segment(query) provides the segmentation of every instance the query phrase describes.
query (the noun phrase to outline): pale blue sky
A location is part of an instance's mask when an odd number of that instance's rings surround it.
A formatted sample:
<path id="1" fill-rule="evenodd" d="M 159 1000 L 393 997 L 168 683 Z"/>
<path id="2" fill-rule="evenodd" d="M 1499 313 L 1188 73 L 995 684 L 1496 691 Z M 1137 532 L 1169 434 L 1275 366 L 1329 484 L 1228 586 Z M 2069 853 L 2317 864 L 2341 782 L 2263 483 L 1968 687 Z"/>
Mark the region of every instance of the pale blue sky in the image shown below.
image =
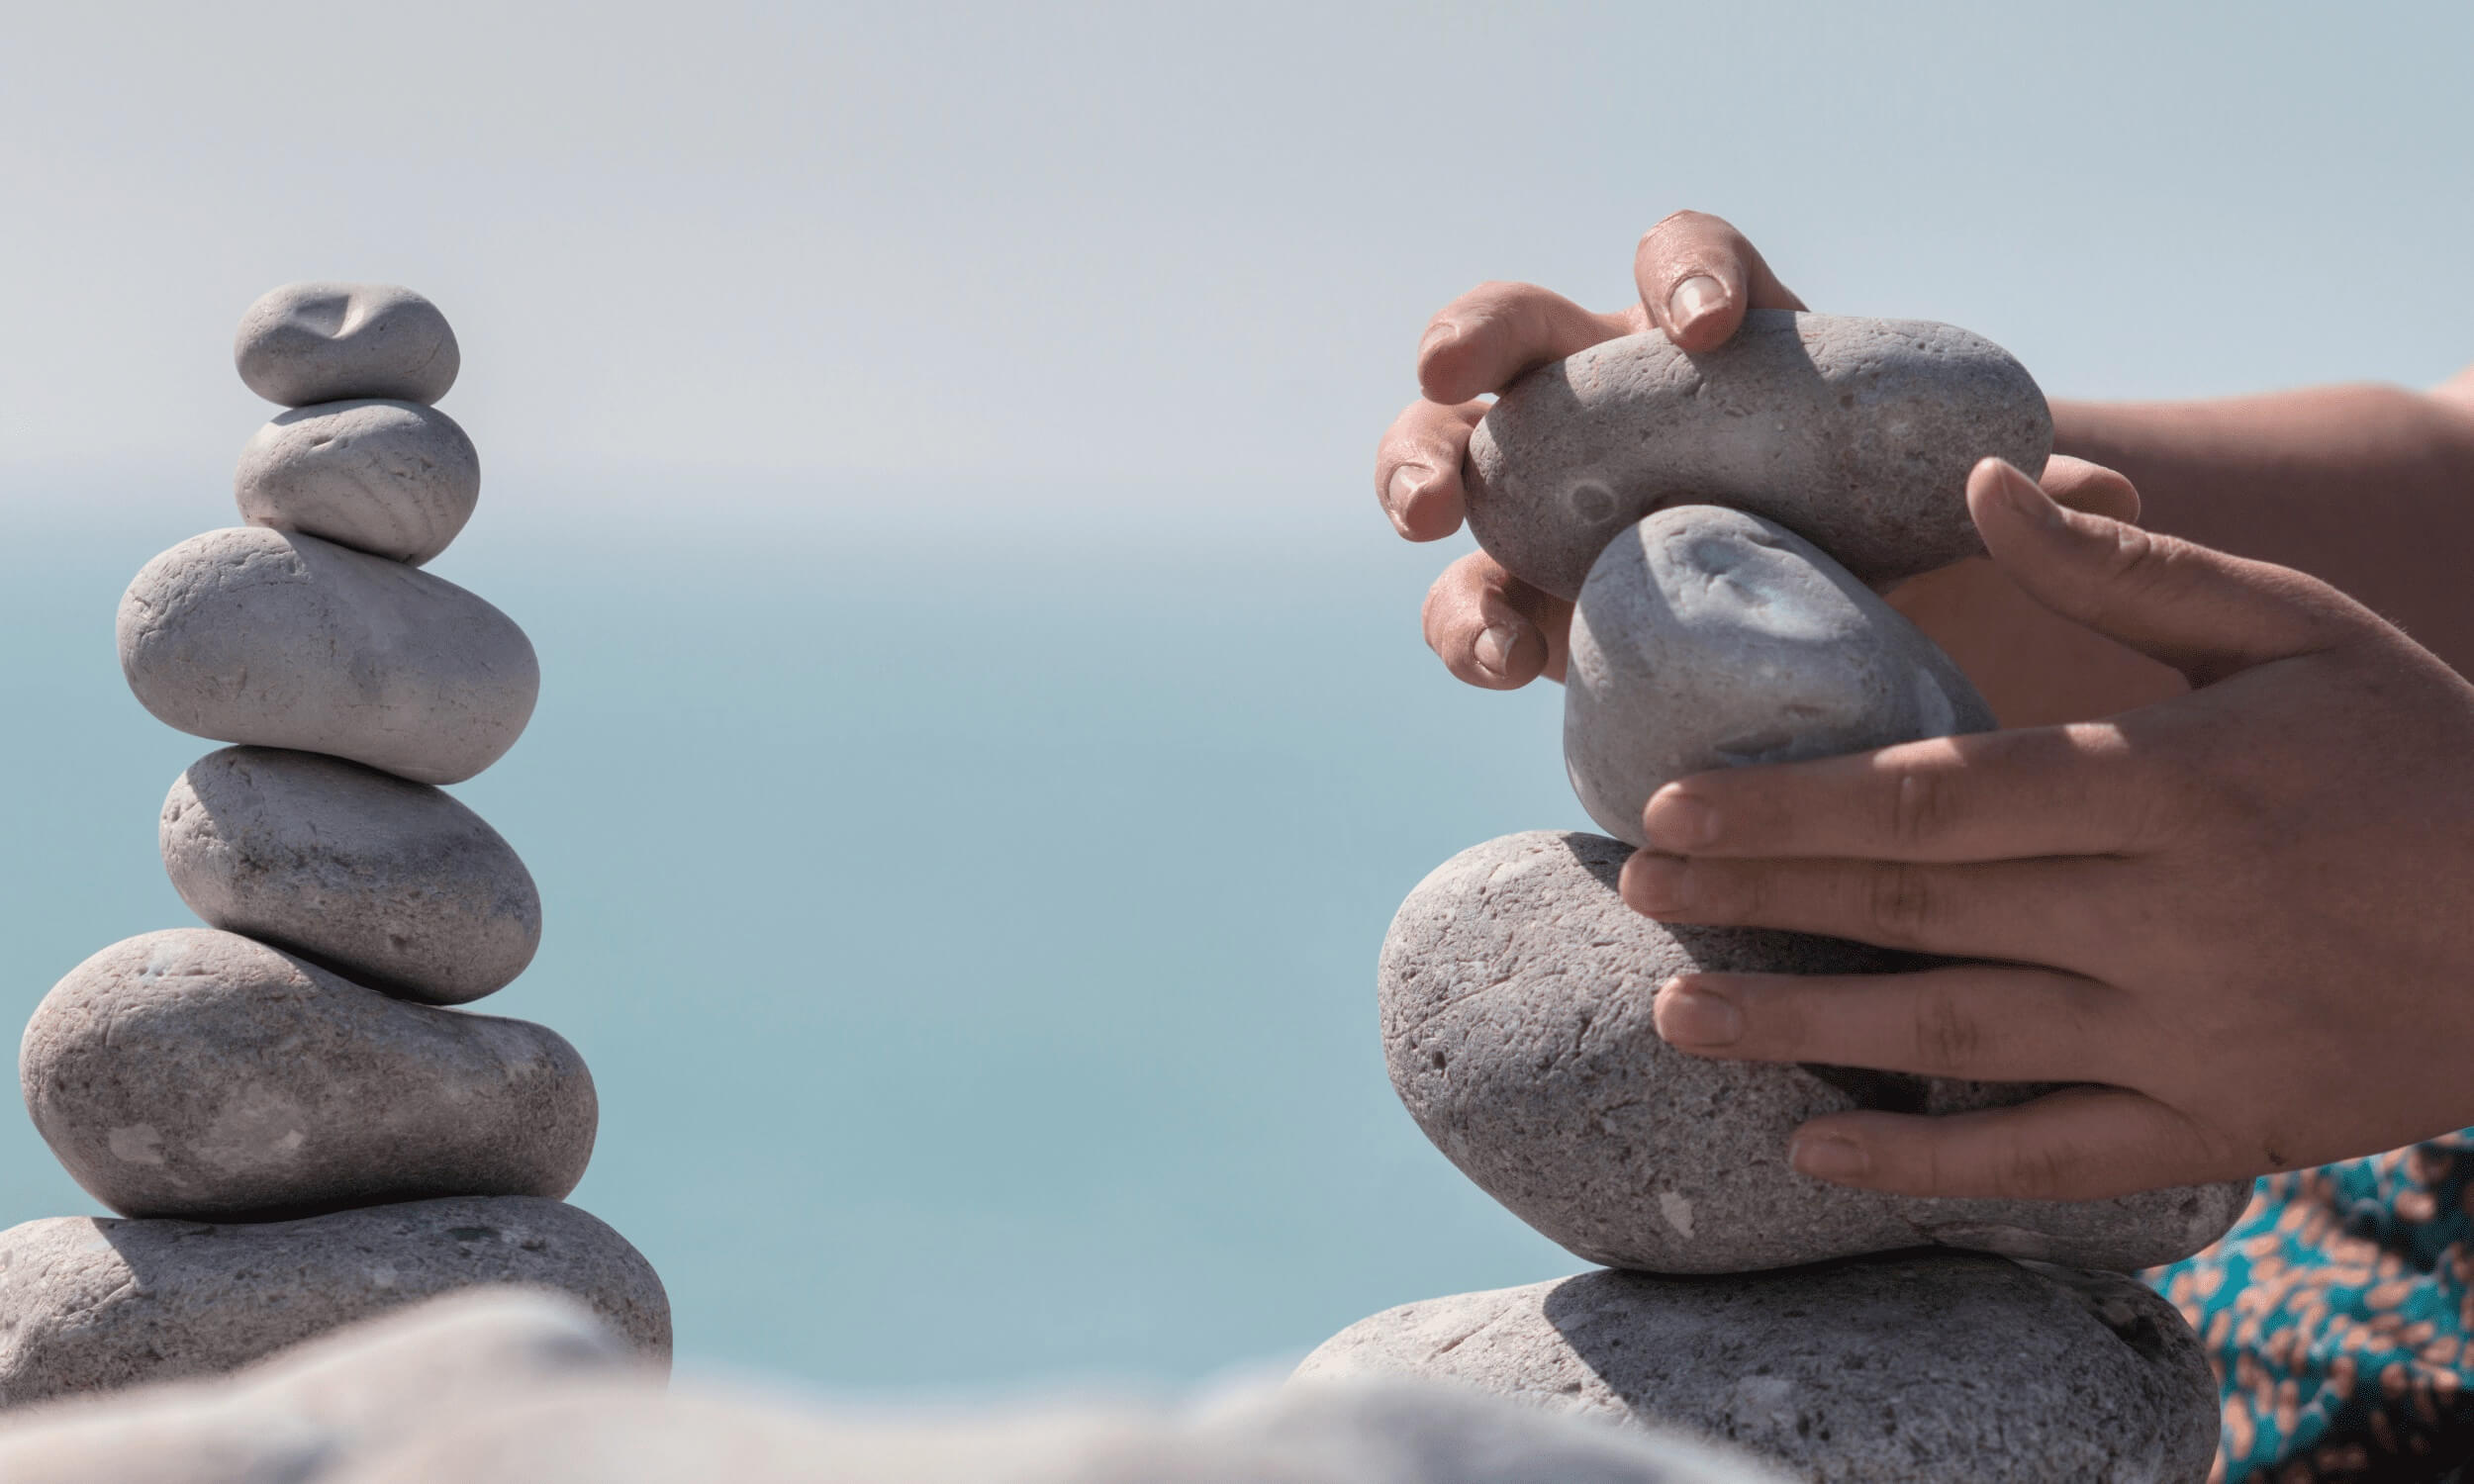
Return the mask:
<path id="1" fill-rule="evenodd" d="M 0 59 L 0 496 L 21 567 L 0 591 L 1 773 L 15 788 L 0 875 L 0 1023 L 16 1025 L 61 973 L 116 938 L 188 920 L 153 861 L 154 810 L 173 773 L 210 746 L 153 723 L 121 686 L 108 635 L 120 587 L 152 552 L 233 517 L 231 460 L 266 413 L 230 372 L 232 325 L 263 288 L 306 276 L 400 280 L 432 295 L 459 327 L 465 375 L 445 403 L 483 452 L 482 512 L 434 569 L 499 603 L 534 635 L 546 681 L 533 730 L 502 765 L 458 790 L 518 845 L 543 886 L 548 933 L 533 972 L 482 1008 L 557 1026 L 595 1066 L 606 1123 L 580 1201 L 637 1241 L 670 1282 L 689 1364 L 756 1366 L 837 1387 L 1173 1377 L 1297 1349 L 1385 1305 L 1576 1268 L 1463 1182 L 1417 1135 L 1384 1086 L 1372 1010 L 1374 952 L 1394 903 L 1433 864 L 1491 834 L 1583 822 L 1563 782 L 1552 692 L 1498 697 L 1455 687 L 1416 642 L 1416 600 L 1448 551 L 1401 547 L 1374 513 L 1369 463 L 1429 312 L 1483 277 L 1533 278 L 1611 307 L 1643 227 L 1686 204 L 1734 216 L 1817 307 L 1951 320 L 1994 336 L 2058 393 L 2186 396 L 2348 377 L 2432 382 L 2474 357 L 2469 7 L 2259 5 L 793 6 L 433 4 L 21 7 Z M 0 1117 L 0 1223 L 93 1208 L 11 1111 Z"/>

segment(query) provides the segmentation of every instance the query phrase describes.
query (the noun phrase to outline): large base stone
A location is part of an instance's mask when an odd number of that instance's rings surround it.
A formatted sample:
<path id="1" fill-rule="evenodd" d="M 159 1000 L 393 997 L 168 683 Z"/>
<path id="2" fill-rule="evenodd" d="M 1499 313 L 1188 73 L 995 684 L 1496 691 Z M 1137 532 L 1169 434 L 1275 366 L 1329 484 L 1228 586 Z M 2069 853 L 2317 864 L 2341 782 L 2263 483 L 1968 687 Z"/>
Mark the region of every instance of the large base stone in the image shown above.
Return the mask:
<path id="1" fill-rule="evenodd" d="M 0 1408 L 155 1381 L 223 1373 L 326 1332 L 439 1294 L 493 1284 L 518 1284 L 563 1291 L 581 1299 L 636 1351 L 666 1364 L 671 1336 L 667 1296 L 649 1263 L 612 1229 L 576 1207 L 532 1197 L 464 1197 L 374 1207 L 290 1222 L 217 1225 L 185 1221 L 50 1218 L 0 1231 Z"/>
<path id="2" fill-rule="evenodd" d="M 1379 971 L 1383 1044 L 1393 1086 L 1423 1131 L 1465 1174 L 1540 1232 L 1591 1263 L 1661 1272 L 1737 1272 L 1936 1244 L 2087 1267 L 2133 1270 L 2189 1256 L 2222 1236 L 2248 1202 L 2249 1181 L 2183 1187 L 2105 1200 L 1922 1199 L 1832 1185 L 1794 1171 L 1785 1158 L 1792 1131 L 1818 1115 L 1859 1108 L 1940 1114 L 2016 1103 L 2048 1088 L 1694 1058 L 1667 1045 L 1653 1026 L 1653 995 L 1666 977 L 1692 970 L 1858 974 L 1916 967 L 1912 958 L 1838 940 L 1766 930 L 1665 926 L 1629 910 L 1615 886 L 1628 847 L 1600 836 L 1540 831 L 1500 838 L 1464 852 L 1433 872 L 1406 899 L 1387 934 Z"/>
<path id="3" fill-rule="evenodd" d="M 2194 1484 L 2208 1477 L 2218 1435 L 2217 1387 L 2198 1341 L 2168 1303 L 2133 1279 L 1955 1252 L 1909 1252 L 1762 1274 L 1683 1278 L 1603 1270 L 1525 1287 L 1415 1302 L 1361 1321 L 1313 1351 L 1295 1372 L 1300 1381 L 1402 1376 L 1460 1383 L 1563 1413 L 1602 1416 L 1640 1427 L 1688 1430 L 1770 1458 L 1815 1484 Z"/>

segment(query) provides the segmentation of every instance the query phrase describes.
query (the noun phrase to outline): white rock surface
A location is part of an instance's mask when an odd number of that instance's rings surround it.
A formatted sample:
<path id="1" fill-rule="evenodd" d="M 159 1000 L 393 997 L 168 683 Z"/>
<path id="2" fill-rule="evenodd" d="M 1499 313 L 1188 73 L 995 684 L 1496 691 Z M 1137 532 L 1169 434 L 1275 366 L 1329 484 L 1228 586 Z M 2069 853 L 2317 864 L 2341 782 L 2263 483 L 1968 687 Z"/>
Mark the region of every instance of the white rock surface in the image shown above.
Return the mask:
<path id="1" fill-rule="evenodd" d="M 245 523 L 312 535 L 378 556 L 420 566 L 442 552 L 471 517 L 481 489 L 479 457 L 467 434 L 444 413 L 413 402 L 361 400 L 308 406 L 280 415 L 262 426 L 241 451 L 235 477 L 236 503 Z"/>
<path id="2" fill-rule="evenodd" d="M 495 762 L 520 738 L 537 699 L 538 667 L 530 642 L 510 618 L 476 596 L 429 574 L 307 535 L 238 526 L 195 536 L 149 561 L 124 595 L 117 623 L 122 670 L 142 704 L 170 726 L 214 740 L 333 754 L 422 783 L 450 784 L 472 777 Z"/>
<path id="3" fill-rule="evenodd" d="M 450 389 L 460 367 L 460 352 L 452 330 L 436 307 L 416 292 L 396 285 L 311 281 L 287 284 L 262 295 L 243 315 L 235 342 L 235 361 L 243 383 L 260 396 L 289 408 L 360 398 L 379 398 L 432 404 Z"/>

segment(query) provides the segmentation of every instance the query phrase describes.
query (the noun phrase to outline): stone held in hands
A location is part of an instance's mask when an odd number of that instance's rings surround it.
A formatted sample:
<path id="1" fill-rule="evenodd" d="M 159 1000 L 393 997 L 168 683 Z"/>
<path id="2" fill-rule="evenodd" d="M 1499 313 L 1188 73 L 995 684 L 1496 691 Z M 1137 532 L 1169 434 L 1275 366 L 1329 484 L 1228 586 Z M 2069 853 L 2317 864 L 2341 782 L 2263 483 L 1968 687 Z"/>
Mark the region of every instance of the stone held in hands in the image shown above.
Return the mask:
<path id="1" fill-rule="evenodd" d="M 259 297 L 244 313 L 235 339 L 235 366 L 251 392 L 289 408 L 367 397 L 432 404 L 450 389 L 460 368 L 460 352 L 451 327 L 432 302 L 406 287 L 382 284 L 307 281 L 280 286 Z"/>
<path id="2" fill-rule="evenodd" d="M 306 535 L 245 525 L 203 533 L 155 557 L 134 580 L 118 611 L 118 646 L 123 670 L 140 702 L 168 725 L 213 740 L 332 754 L 422 783 L 449 784 L 473 777 L 499 759 L 520 737 L 537 700 L 538 667 L 530 642 L 511 619 L 477 596 L 428 573 Z"/>
<path id="3" fill-rule="evenodd" d="M 128 1216 L 254 1219 L 443 1195 L 564 1196 L 583 1175 L 593 1148 L 599 1111 L 591 1075 L 573 1047 L 545 1026 L 397 1000 L 241 936 L 210 929 L 178 929 L 144 934 L 105 949 L 70 972 L 38 1005 L 21 1046 L 21 1082 L 33 1122 L 75 1180 L 111 1208 Z"/>
<path id="4" fill-rule="evenodd" d="M 157 1381 L 222 1374 L 328 1332 L 441 1294 L 503 1283 L 549 1289 L 581 1299 L 637 1356 L 666 1366 L 672 1342 L 668 1300 L 651 1265 L 612 1229 L 579 1208 L 535 1197 L 459 1197 L 359 1208 L 296 1221 L 257 1224 L 69 1217 L 35 1220 L 0 1233 L 0 1292 L 8 1295 L 7 1323 L 0 1327 L 0 1408 Z"/>
<path id="5" fill-rule="evenodd" d="M 1551 1411 L 1701 1433 L 1773 1459 L 1802 1477 L 1831 1484 L 2042 1484 L 2064 1479 L 2199 1484 L 2210 1476 L 2218 1425 L 2218 1390 L 2200 1342 L 2169 1303 L 2129 1276 L 2026 1266 L 1979 1253 L 1906 1252 L 1767 1273 L 1688 1278 L 1599 1270 L 1546 1283 L 1414 1303 L 1366 1319 L 1325 1343 L 1298 1367 L 1299 1380 L 1393 1376 L 1459 1382 Z"/>
<path id="6" fill-rule="evenodd" d="M 1781 523 L 1828 551 L 1862 581 L 1880 588 L 1982 551 L 1963 498 L 1966 474 L 1981 457 L 2001 456 L 2035 476 L 2051 452 L 2051 418 L 2041 391 L 2017 361 L 1988 340 L 1949 325 L 1755 310 L 1727 345 L 1695 355 L 1678 349 L 1660 330 L 1606 341 L 1530 373 L 1508 388 L 1471 434 L 1466 469 L 1468 524 L 1480 545 L 1514 575 L 1567 600 L 1577 596 L 1596 554 L 1619 532 L 1665 504 L 1710 504 L 1741 508 Z"/>
<path id="7" fill-rule="evenodd" d="M 240 453 L 235 479 L 236 505 L 247 524 L 300 532 L 418 567 L 443 551 L 467 522 L 477 504 L 480 485 L 479 458 L 468 436 L 450 417 L 432 408 L 402 401 L 362 400 L 307 406 L 280 415 L 262 426 Z"/>
<path id="8" fill-rule="evenodd" d="M 1796 1172 L 1785 1160 L 1791 1132 L 1814 1116 L 1859 1108 L 1939 1114 L 2019 1103 L 2049 1088 L 1697 1058 L 1669 1047 L 1653 1026 L 1652 998 L 1665 978 L 1690 971 L 1861 974 L 1920 967 L 1912 957 L 1828 938 L 1764 930 L 1663 925 L 1626 907 L 1615 884 L 1629 847 L 1600 836 L 1541 831 L 1503 837 L 1465 851 L 1436 870 L 1405 899 L 1384 941 L 1379 971 L 1382 1039 L 1393 1087 L 1425 1134 L 1473 1181 L 1541 1233 L 1592 1263 L 1672 1273 L 1739 1272 L 1935 1243 L 2089 1267 L 2132 1270 L 2186 1257 L 2224 1235 L 2248 1201 L 2247 1180 L 2088 1201 L 1908 1197 L 1830 1184 Z"/>
<path id="9" fill-rule="evenodd" d="M 1995 728 L 1993 711 L 1958 667 L 1917 628 L 1814 545 L 1771 520 L 1709 505 L 1660 510 L 1611 541 L 1593 564 L 1572 615 L 1566 693 L 1565 749 L 1570 781 L 1590 817 L 1615 837 L 1643 846 L 1642 809 L 1658 788 L 1675 779 L 1720 768 L 1788 762 L 1864 751 L 1918 739 Z"/>
<path id="10" fill-rule="evenodd" d="M 364 986 L 431 1004 L 459 1004 L 482 998 L 516 978 L 531 961 L 541 936 L 541 903 L 531 877 L 509 844 L 470 808 L 436 788 L 323 754 L 235 746 L 202 757 L 175 780 L 163 805 L 158 839 L 165 868 L 180 897 L 210 925 L 296 953 Z"/>

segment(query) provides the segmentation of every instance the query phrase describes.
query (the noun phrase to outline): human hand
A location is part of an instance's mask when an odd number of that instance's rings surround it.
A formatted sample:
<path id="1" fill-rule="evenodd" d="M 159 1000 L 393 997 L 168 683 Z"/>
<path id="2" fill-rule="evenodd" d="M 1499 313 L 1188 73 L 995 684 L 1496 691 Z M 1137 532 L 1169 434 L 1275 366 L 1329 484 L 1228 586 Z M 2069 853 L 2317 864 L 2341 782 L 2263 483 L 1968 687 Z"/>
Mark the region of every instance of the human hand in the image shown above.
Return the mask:
<path id="1" fill-rule="evenodd" d="M 2083 1083 L 2012 1108 L 1933 1118 L 1857 1111 L 1813 1120 L 1793 1138 L 1795 1167 L 1840 1183 L 1923 1196 L 2093 1198 L 2319 1163 L 2401 1146 L 2474 1121 L 2474 686 L 2371 612 L 2314 578 L 2058 507 L 2016 469 L 1988 460 L 1969 478 L 1969 506 L 1995 564 L 2033 600 L 2180 670 L 2192 693 L 2099 722 L 1933 739 L 1844 758 L 1701 775 L 1665 786 L 1644 809 L 1650 843 L 1623 871 L 1625 900 L 1661 920 L 1800 930 L 1985 962 L 1869 978 L 1697 974 L 1663 985 L 1654 1008 L 1658 1031 L 1680 1050 L 1722 1059 L 1839 1064 L 1950 1077 Z"/>
<path id="2" fill-rule="evenodd" d="M 1424 396 L 1395 418 L 1379 447 L 1376 490 L 1396 530 L 1406 539 L 1430 542 L 1456 533 L 1464 519 L 1463 462 L 1472 430 L 1490 405 L 1482 400 L 1531 369 L 1608 339 L 1659 327 L 1687 351 L 1714 350 L 1736 332 L 1749 309 L 1805 309 L 1740 232 L 1718 217 L 1678 211 L 1644 234 L 1633 259 L 1639 303 L 1600 315 L 1534 284 L 1487 283 L 1464 295 L 1433 317 L 1421 342 L 1416 370 Z M 2172 673 L 2051 613 L 2019 594 L 1987 562 L 1972 560 L 1903 585 L 1889 600 L 1952 654 L 2008 725 L 2101 714 L 2151 700 L 2182 689 Z M 1571 604 L 1514 578 L 1481 550 L 1452 563 L 1426 595 L 1422 621 L 1426 640 L 1457 678 L 1485 689 L 1514 690 L 1542 676 L 1563 680 Z M 2064 504 L 2130 520 L 2138 515 L 2138 493 L 2119 474 L 2079 460 L 2056 458 L 2044 473 L 2047 491 Z"/>

